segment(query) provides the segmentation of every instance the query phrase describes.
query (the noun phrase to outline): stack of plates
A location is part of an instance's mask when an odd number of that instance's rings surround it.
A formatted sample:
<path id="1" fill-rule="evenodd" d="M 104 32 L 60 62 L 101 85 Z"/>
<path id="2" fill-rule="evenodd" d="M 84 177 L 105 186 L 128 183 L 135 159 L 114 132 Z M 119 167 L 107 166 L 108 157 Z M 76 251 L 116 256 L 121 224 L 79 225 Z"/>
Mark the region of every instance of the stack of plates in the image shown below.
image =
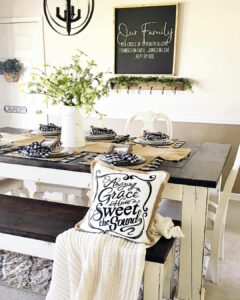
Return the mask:
<path id="1" fill-rule="evenodd" d="M 101 134 L 95 135 L 89 134 L 91 135 L 86 136 L 86 140 L 90 141 L 105 140 L 113 140 L 116 136 L 115 132 L 114 134 Z"/>
<path id="2" fill-rule="evenodd" d="M 35 135 L 40 134 L 44 136 L 60 136 L 61 132 L 60 130 L 48 131 L 35 130 L 30 132 Z"/>
<path id="3" fill-rule="evenodd" d="M 18 152 L 19 155 L 23 157 L 34 158 L 50 159 L 57 158 L 63 158 L 68 157 L 74 154 L 74 151 L 71 151 L 63 149 L 58 149 L 60 150 L 55 150 L 50 152 L 44 156 L 43 156 L 39 153 L 33 153 L 30 155 L 25 154 Z"/>
<path id="4" fill-rule="evenodd" d="M 50 123 L 48 124 L 41 124 L 39 125 L 39 129 L 37 130 L 31 131 L 32 134 L 40 134 L 44 136 L 59 136 L 61 133 L 61 127 L 54 125 L 56 124 Z"/>
<path id="5" fill-rule="evenodd" d="M 48 158 L 64 158 L 70 156 L 74 154 L 74 151 L 70 150 L 62 149 L 58 149 L 60 150 L 55 150 L 50 153 L 49 154 L 47 157 Z"/>
<path id="6" fill-rule="evenodd" d="M 90 141 L 105 140 L 112 140 L 116 137 L 116 133 L 111 129 L 105 128 L 100 127 L 90 126 L 90 129 L 88 135 L 86 136 L 86 140 Z"/>
<path id="7" fill-rule="evenodd" d="M 169 145 L 173 144 L 173 141 L 172 140 L 167 138 L 168 139 L 160 139 L 150 140 L 144 139 L 142 136 L 134 139 L 133 138 L 133 142 L 134 142 L 138 144 L 148 145 L 157 146 L 162 146 Z"/>

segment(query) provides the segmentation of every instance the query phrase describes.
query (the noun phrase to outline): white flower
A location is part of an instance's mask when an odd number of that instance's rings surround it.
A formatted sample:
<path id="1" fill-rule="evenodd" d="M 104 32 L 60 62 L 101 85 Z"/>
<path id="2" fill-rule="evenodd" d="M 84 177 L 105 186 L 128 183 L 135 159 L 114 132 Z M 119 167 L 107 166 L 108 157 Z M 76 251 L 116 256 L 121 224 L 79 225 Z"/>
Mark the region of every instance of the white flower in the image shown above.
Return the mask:
<path id="1" fill-rule="evenodd" d="M 76 106 L 78 102 L 78 100 L 75 96 L 72 100 L 72 101 Z"/>
<path id="2" fill-rule="evenodd" d="M 92 83 L 92 87 L 94 87 L 94 88 L 98 86 L 98 81 L 96 80 L 95 79 Z"/>

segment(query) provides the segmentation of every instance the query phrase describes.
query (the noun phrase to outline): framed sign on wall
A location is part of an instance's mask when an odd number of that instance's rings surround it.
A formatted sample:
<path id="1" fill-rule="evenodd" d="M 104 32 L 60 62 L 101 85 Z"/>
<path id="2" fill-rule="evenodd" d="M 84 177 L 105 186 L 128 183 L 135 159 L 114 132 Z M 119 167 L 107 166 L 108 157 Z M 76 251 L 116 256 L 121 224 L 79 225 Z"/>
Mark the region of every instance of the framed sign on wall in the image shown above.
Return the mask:
<path id="1" fill-rule="evenodd" d="M 123 7 L 115 7 L 115 61 L 114 70 L 116 74 L 174 74 L 175 53 L 177 29 L 177 16 L 178 8 L 177 4 L 168 4 L 164 5 Z"/>

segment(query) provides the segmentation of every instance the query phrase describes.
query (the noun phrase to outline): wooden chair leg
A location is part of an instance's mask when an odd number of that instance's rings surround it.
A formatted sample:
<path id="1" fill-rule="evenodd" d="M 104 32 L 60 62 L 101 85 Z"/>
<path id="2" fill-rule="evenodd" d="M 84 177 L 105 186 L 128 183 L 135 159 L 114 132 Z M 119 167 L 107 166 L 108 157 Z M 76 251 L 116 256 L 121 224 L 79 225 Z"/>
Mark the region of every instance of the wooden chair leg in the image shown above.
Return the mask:
<path id="1" fill-rule="evenodd" d="M 219 277 L 218 276 L 218 270 L 219 262 L 220 250 L 221 246 L 219 242 L 220 235 L 219 233 L 219 237 L 215 236 L 212 237 L 211 246 L 210 257 L 209 264 L 211 276 L 212 282 L 217 284 L 218 282 Z"/>
<path id="2" fill-rule="evenodd" d="M 223 228 L 221 235 L 220 249 L 219 258 L 222 260 L 224 260 L 224 238 L 225 232 L 224 234 L 225 229 Z"/>
<path id="3" fill-rule="evenodd" d="M 146 300 L 162 300 L 163 298 L 163 294 L 164 274 L 164 264 L 150 262 L 146 261 L 145 263 L 144 278 L 144 295 L 143 299 Z"/>

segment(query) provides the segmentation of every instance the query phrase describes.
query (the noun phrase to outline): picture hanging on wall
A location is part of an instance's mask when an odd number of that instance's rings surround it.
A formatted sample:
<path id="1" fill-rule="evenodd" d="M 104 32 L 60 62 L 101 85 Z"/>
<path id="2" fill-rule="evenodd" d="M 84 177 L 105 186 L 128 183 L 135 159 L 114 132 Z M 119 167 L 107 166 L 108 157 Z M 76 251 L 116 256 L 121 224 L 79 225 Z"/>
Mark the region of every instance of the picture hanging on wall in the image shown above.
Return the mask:
<path id="1" fill-rule="evenodd" d="M 173 75 L 174 73 L 175 54 L 177 30 L 177 18 L 178 8 L 177 4 L 168 4 L 164 5 L 120 7 L 115 7 L 115 59 L 114 70 L 116 74 L 164 74 Z"/>

